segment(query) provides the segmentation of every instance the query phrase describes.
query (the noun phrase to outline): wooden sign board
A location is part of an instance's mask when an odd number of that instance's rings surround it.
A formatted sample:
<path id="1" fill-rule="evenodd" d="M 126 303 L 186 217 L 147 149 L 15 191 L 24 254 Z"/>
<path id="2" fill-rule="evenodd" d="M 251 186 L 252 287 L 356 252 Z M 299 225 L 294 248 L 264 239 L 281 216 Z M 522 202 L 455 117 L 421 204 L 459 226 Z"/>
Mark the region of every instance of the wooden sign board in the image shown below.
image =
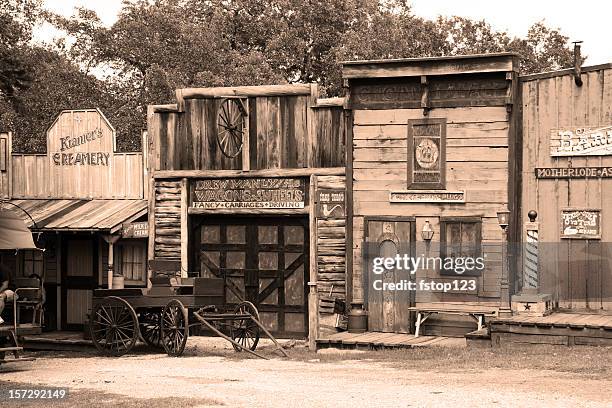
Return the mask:
<path id="1" fill-rule="evenodd" d="M 578 239 L 601 239 L 601 213 L 600 209 L 589 209 L 567 208 L 561 210 L 561 238 Z"/>
<path id="2" fill-rule="evenodd" d="M 408 120 L 408 141 L 407 145 L 408 149 L 408 160 L 407 189 L 445 189 L 446 145 L 446 119 L 430 119 Z"/>
<path id="3" fill-rule="evenodd" d="M 575 178 L 579 179 L 600 178 L 612 178 L 612 167 L 574 167 L 570 168 L 535 168 L 535 175 L 537 179 L 560 179 L 558 178 L 571 179 Z"/>
<path id="4" fill-rule="evenodd" d="M 149 235 L 149 226 L 147 221 L 143 222 L 135 222 L 123 224 L 122 233 L 121 232 L 122 238 L 147 238 Z"/>
<path id="5" fill-rule="evenodd" d="M 604 126 L 600 127 L 576 127 L 551 130 L 550 141 L 550 153 L 552 157 L 575 156 L 589 156 L 612 155 L 612 126 Z"/>
<path id="6" fill-rule="evenodd" d="M 316 214 L 318 218 L 341 218 L 345 217 L 346 211 L 345 212 L 346 204 L 346 194 L 344 190 L 317 190 L 316 195 Z"/>
<path id="7" fill-rule="evenodd" d="M 460 191 L 416 190 L 411 190 L 407 191 L 391 191 L 389 201 L 392 203 L 465 203 L 465 191 Z"/>
<path id="8" fill-rule="evenodd" d="M 304 178 L 268 178 L 259 177 L 255 178 L 237 178 L 201 179 L 192 181 L 190 207 L 201 209 L 297 209 L 305 207 L 306 195 L 306 183 Z"/>

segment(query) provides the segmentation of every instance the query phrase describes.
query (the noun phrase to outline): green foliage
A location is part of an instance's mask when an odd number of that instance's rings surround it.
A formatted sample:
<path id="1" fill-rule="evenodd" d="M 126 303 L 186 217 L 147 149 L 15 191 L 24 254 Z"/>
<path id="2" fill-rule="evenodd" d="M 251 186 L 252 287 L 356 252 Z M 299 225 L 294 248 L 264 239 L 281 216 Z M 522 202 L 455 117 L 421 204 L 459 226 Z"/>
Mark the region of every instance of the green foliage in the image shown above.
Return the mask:
<path id="1" fill-rule="evenodd" d="M 526 38 L 511 38 L 506 32 L 495 32 L 487 22 L 457 17 L 442 18 L 432 21 L 414 16 L 406 0 L 260 0 L 217 0 L 199 1 L 177 0 L 126 0 L 116 22 L 110 27 L 105 27 L 94 12 L 81 8 L 70 19 L 44 12 L 43 18 L 67 33 L 71 41 L 60 39 L 52 49 L 44 50 L 29 44 L 32 28 L 41 16 L 39 0 L 5 0 L 0 7 L 0 42 L 0 75 L 0 129 L 14 130 L 19 150 L 44 150 L 44 131 L 59 110 L 99 106 L 118 130 L 118 145 L 121 150 L 139 149 L 141 131 L 146 127 L 146 108 L 148 104 L 171 103 L 176 88 L 267 84 L 276 83 L 317 82 L 325 95 L 341 95 L 341 60 L 396 58 L 516 51 L 523 55 L 522 72 L 527 73 L 563 68 L 572 65 L 572 55 L 565 36 L 541 23 L 532 26 Z M 96 78 L 93 74 L 107 74 L 103 80 Z"/>

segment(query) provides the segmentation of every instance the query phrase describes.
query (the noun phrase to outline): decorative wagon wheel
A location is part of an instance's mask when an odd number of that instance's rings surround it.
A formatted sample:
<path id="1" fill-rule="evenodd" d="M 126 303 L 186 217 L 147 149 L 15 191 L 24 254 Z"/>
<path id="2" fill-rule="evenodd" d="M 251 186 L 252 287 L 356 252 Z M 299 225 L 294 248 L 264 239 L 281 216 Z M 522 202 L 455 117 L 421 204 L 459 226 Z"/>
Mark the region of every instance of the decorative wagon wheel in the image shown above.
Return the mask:
<path id="1" fill-rule="evenodd" d="M 141 313 L 139 317 L 139 321 L 140 333 L 143 340 L 146 344 L 152 347 L 157 348 L 162 348 L 161 339 L 161 312 L 146 311 Z"/>
<path id="2" fill-rule="evenodd" d="M 244 139 L 244 122 L 246 115 L 246 110 L 241 100 L 237 98 L 226 98 L 222 100 L 217 113 L 217 142 L 222 152 L 226 157 L 233 158 L 239 155 L 242 151 Z"/>
<path id="3" fill-rule="evenodd" d="M 120 356 L 129 352 L 134 346 L 139 336 L 138 320 L 135 312 L 131 305 L 123 299 L 115 296 L 111 296 L 105 298 L 93 308 L 90 319 L 91 338 L 96 348 L 101 352 L 107 355 L 116 356 Z"/>
<path id="4" fill-rule="evenodd" d="M 186 343 L 189 331 L 187 310 L 180 301 L 176 299 L 172 299 L 164 308 L 161 315 L 161 342 L 167 354 L 171 356 L 179 356 L 183 353 Z"/>
<path id="5" fill-rule="evenodd" d="M 260 336 L 260 329 L 258 325 L 250 319 L 241 319 L 239 320 L 234 320 L 231 329 L 231 338 L 240 345 L 253 351 L 256 349 Z M 260 317 L 257 309 L 252 302 L 244 301 L 236 306 L 234 310 L 234 314 L 249 314 L 259 321 Z M 232 344 L 236 352 L 241 352 L 242 350 L 237 346 Z"/>

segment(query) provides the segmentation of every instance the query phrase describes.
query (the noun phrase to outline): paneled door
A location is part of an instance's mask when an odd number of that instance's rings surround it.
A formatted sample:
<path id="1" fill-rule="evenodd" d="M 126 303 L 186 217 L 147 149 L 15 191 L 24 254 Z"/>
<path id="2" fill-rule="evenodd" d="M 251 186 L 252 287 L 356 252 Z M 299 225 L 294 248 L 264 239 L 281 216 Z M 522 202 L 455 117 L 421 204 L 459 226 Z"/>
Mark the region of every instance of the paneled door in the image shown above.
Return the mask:
<path id="1" fill-rule="evenodd" d="M 374 273 L 372 260 L 377 257 L 394 258 L 398 255 L 407 254 L 412 257 L 415 231 L 414 221 L 408 220 L 370 218 L 366 220 L 366 229 L 365 234 L 366 238 L 365 247 L 367 264 L 366 293 L 368 316 L 368 330 L 373 331 L 404 333 L 409 333 L 412 325 L 411 316 L 408 308 L 414 305 L 415 293 L 407 290 L 386 290 L 384 284 L 401 282 L 403 280 L 415 280 L 406 270 L 387 269 L 381 273 Z"/>
<path id="2" fill-rule="evenodd" d="M 279 337 L 305 338 L 308 328 L 307 304 L 309 248 L 308 226 L 307 219 L 295 217 L 269 218 L 265 217 L 251 218 L 225 217 L 226 218 L 207 219 L 194 230 L 200 242 L 198 257 L 200 273 L 204 277 L 219 277 L 224 279 L 226 303 L 231 307 L 244 300 L 254 303 L 259 310 L 261 319 L 266 328 Z"/>

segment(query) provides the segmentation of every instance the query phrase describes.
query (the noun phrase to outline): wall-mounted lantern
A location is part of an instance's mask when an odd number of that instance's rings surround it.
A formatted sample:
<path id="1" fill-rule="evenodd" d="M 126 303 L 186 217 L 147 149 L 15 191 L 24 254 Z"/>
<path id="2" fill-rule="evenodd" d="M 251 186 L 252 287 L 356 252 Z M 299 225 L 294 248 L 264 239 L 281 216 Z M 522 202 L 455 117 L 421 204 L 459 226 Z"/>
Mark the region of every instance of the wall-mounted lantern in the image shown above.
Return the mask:
<path id="1" fill-rule="evenodd" d="M 425 223 L 421 232 L 422 238 L 424 241 L 429 242 L 432 240 L 434 233 L 428 220 Z"/>
<path id="2" fill-rule="evenodd" d="M 510 211 L 503 209 L 505 210 L 498 211 L 497 214 L 498 222 L 501 228 L 505 231 L 507 228 L 509 224 L 509 217 Z"/>

